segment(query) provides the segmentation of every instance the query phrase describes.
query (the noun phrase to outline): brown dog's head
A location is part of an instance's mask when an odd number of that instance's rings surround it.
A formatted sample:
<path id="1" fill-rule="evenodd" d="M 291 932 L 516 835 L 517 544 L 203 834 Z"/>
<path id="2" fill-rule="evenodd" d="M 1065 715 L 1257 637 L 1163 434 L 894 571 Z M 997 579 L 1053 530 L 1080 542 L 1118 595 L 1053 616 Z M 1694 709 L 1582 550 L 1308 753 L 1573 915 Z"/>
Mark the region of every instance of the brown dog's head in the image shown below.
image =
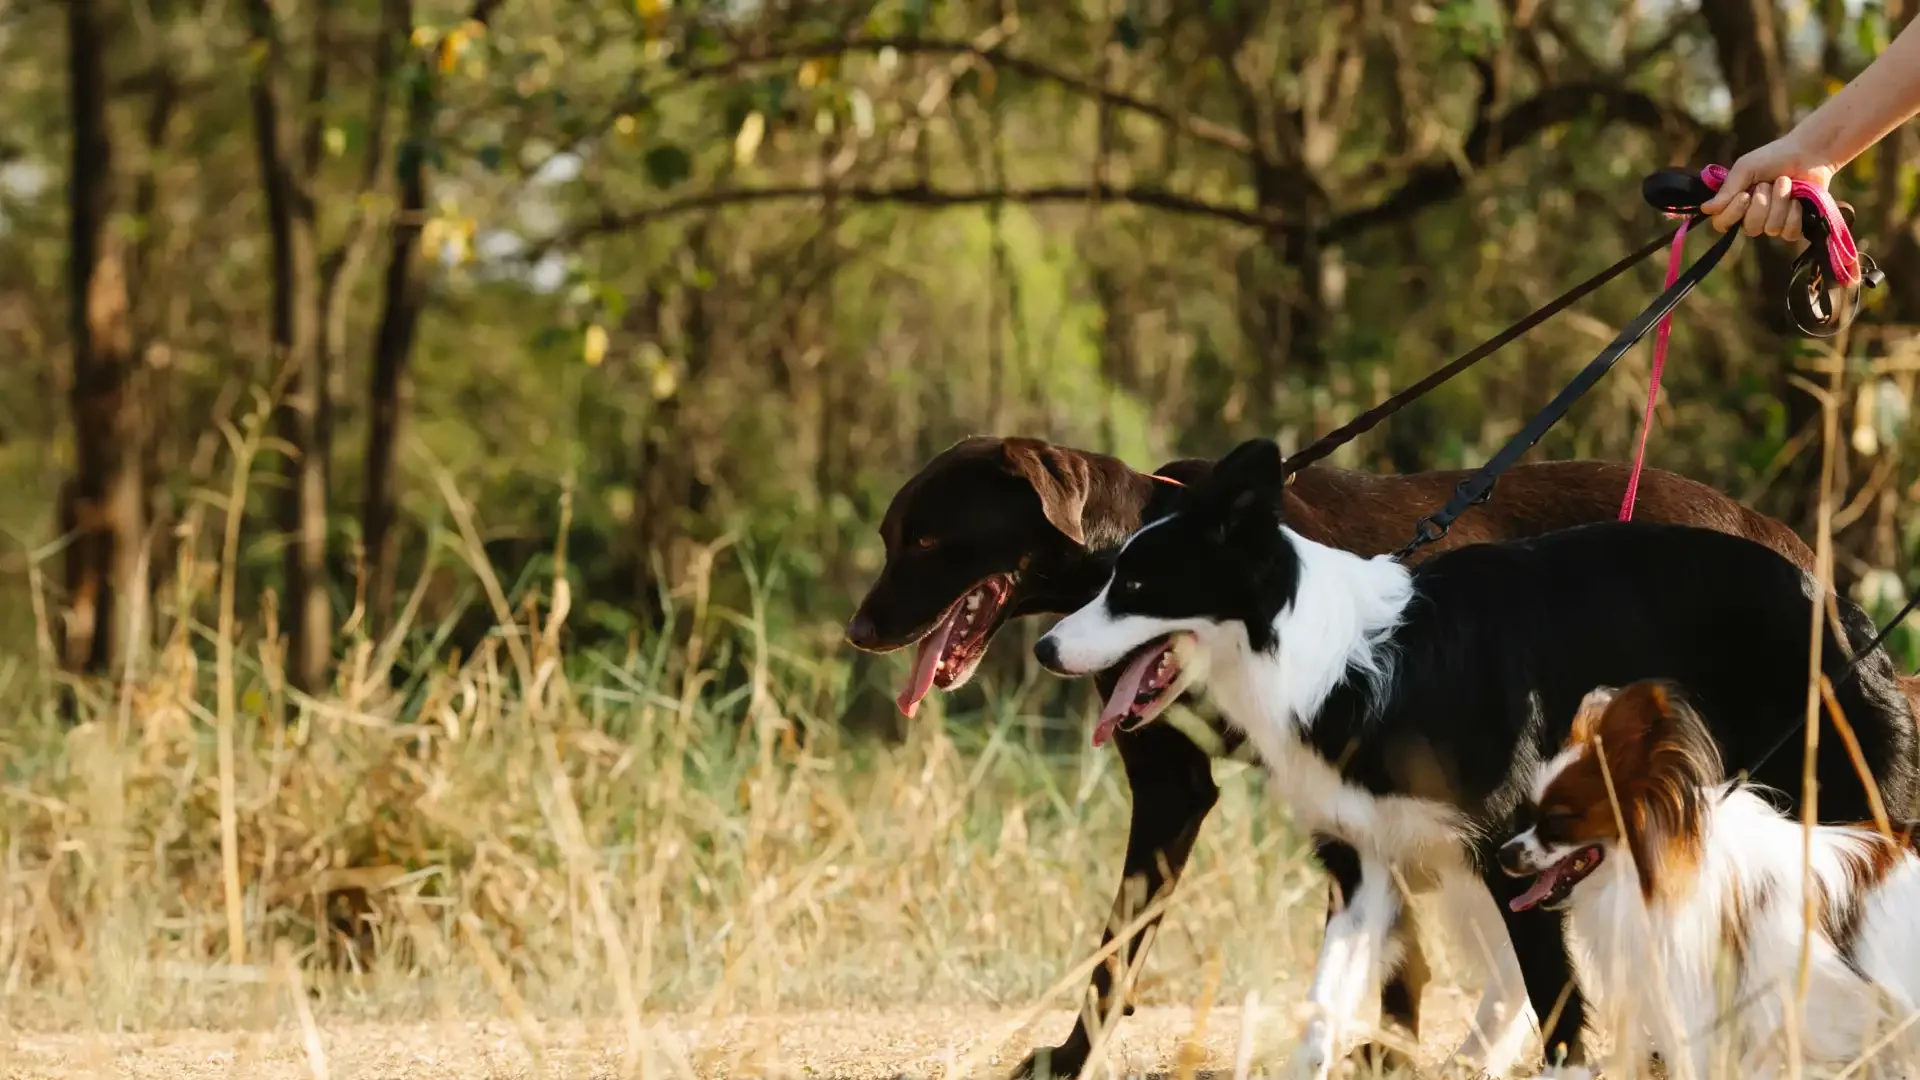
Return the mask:
<path id="1" fill-rule="evenodd" d="M 1702 719 L 1671 682 L 1647 679 L 1618 690 L 1596 689 L 1582 701 L 1563 750 L 1537 776 L 1532 802 L 1521 810 L 1523 829 L 1499 850 L 1502 868 L 1511 876 L 1535 878 L 1530 889 L 1512 902 L 1515 909 L 1558 905 L 1624 842 L 1631 853 L 1646 898 L 1682 882 L 1700 857 L 1705 816 L 1713 790 L 1724 781 L 1719 748 Z"/>
<path id="2" fill-rule="evenodd" d="M 879 527 L 886 564 L 846 628 L 848 642 L 866 651 L 883 652 L 918 644 L 912 675 L 897 704 L 910 716 L 931 688 L 954 689 L 971 677 L 995 631 L 1010 617 L 1048 610 L 1070 610 L 1098 591 L 1107 567 L 1100 553 L 1117 545 L 1139 525 L 1153 482 L 1112 458 L 1025 438 L 972 437 L 944 450 L 898 491 Z"/>

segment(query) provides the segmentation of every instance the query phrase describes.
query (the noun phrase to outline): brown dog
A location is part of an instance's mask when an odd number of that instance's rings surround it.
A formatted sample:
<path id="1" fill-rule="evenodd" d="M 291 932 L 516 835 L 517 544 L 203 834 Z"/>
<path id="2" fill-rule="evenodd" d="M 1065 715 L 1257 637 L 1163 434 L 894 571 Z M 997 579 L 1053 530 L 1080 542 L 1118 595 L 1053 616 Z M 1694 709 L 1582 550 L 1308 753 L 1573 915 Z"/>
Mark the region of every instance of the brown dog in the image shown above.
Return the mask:
<path id="1" fill-rule="evenodd" d="M 882 571 L 846 628 L 850 644 L 877 653 L 916 645 L 915 664 L 898 704 L 910 715 L 931 689 L 951 690 L 969 679 L 995 632 L 1011 618 L 1073 611 L 1090 601 L 1105 583 L 1111 554 L 1134 530 L 1168 512 L 1180 486 L 1205 475 L 1211 463 L 1192 459 L 1170 463 L 1153 475 L 1138 473 L 1115 458 L 1022 438 L 974 437 L 941 452 L 898 491 L 879 528 L 887 556 Z M 1115 736 L 1134 799 L 1122 880 L 1103 944 L 1179 877 L 1201 825 L 1218 797 L 1206 752 L 1170 724 L 1150 724 Z M 1412 537 L 1415 521 L 1443 505 L 1467 472 L 1381 476 L 1317 466 L 1302 470 L 1289 485 L 1284 513 L 1290 527 L 1312 540 L 1368 556 L 1397 550 Z M 1494 499 L 1461 515 L 1447 536 L 1423 549 L 1417 558 L 1466 544 L 1530 536 L 1615 517 L 1627 483 L 1627 467 L 1603 462 L 1558 462 L 1516 466 L 1501 480 Z M 1644 472 L 1635 514 L 1637 520 L 1689 524 L 1751 538 L 1811 569 L 1813 554 L 1790 529 L 1700 484 L 1658 469 Z M 1137 963 L 1144 926 L 1092 978 L 1093 1016 L 1084 1011 L 1065 1043 L 1030 1055 L 1020 1073 L 1077 1074 L 1091 1049 L 1089 1022 L 1102 1023 L 1117 1003 L 1111 991 L 1116 971 Z M 1417 938 L 1405 939 L 1407 960 L 1382 997 L 1383 1014 L 1417 1036 L 1419 1000 L 1427 975 Z M 1320 844 L 1321 861 L 1350 856 L 1341 844 Z M 1238 749 L 1238 733 L 1221 730 L 1219 753 Z M 1098 677 L 1103 698 L 1111 691 L 1117 670 Z"/>

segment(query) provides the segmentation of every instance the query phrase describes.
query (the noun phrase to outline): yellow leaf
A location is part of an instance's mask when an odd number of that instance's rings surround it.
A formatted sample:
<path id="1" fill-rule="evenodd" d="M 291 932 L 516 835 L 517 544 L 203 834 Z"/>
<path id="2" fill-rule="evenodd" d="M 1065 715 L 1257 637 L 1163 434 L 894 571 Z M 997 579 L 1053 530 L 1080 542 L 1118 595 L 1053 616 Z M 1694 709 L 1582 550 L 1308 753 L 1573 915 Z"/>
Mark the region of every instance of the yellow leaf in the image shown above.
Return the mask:
<path id="1" fill-rule="evenodd" d="M 438 67 L 442 74 L 452 72 L 460 54 L 464 52 L 467 36 L 465 26 L 451 31 L 443 41 L 439 50 Z"/>
<path id="2" fill-rule="evenodd" d="M 735 140 L 735 158 L 738 165 L 745 166 L 753 161 L 764 137 L 766 124 L 764 115 L 756 110 L 749 113 L 744 120 Z"/>
<path id="3" fill-rule="evenodd" d="M 346 134 L 342 128 L 330 125 L 326 128 L 324 136 L 324 144 L 329 157 L 340 157 L 346 150 Z"/>
<path id="4" fill-rule="evenodd" d="M 632 114 L 622 114 L 616 120 L 614 125 L 616 132 L 624 136 L 632 136 L 637 129 L 637 120 Z"/>
<path id="5" fill-rule="evenodd" d="M 650 388 L 656 400 L 663 401 L 670 399 L 677 390 L 678 374 L 674 366 L 670 364 L 663 364 L 655 369 L 652 373 Z"/>
<path id="6" fill-rule="evenodd" d="M 585 333 L 583 341 L 583 357 L 588 366 L 597 366 L 603 362 L 608 348 L 608 333 L 602 326 L 595 324 L 589 326 Z"/>
<path id="7" fill-rule="evenodd" d="M 810 89 L 820 82 L 824 73 L 822 66 L 818 60 L 808 60 L 803 63 L 798 74 L 798 85 L 804 89 Z"/>

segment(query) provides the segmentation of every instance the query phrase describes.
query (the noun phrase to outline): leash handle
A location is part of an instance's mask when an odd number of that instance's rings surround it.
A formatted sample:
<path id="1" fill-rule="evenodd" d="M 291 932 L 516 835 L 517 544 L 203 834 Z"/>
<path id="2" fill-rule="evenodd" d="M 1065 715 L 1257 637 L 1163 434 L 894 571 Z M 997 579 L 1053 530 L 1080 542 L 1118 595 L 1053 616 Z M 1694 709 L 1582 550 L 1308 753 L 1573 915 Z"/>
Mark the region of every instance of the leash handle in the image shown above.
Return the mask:
<path id="1" fill-rule="evenodd" d="M 1852 236 L 1846 211 L 1825 188 L 1802 180 L 1794 180 L 1790 194 L 1803 204 L 1803 230 L 1811 249 L 1817 252 L 1829 277 L 1840 288 L 1858 287 L 1865 281 L 1860 253 Z M 1680 170 L 1661 170 L 1643 180 L 1643 198 L 1654 207 L 1672 215 L 1699 215 L 1701 206 L 1719 192 L 1729 174 L 1726 168 L 1717 164 L 1705 166 L 1697 175 Z"/>
<path id="2" fill-rule="evenodd" d="M 1871 258 L 1860 251 L 1851 233 L 1852 208 L 1818 185 L 1795 180 L 1790 195 L 1802 202 L 1803 231 L 1808 243 L 1793 263 L 1786 300 L 1789 318 L 1804 336 L 1815 338 L 1833 337 L 1856 317 L 1863 299 L 1860 288 L 1878 287 L 1886 278 Z M 1699 207 L 1722 187 L 1728 174 L 1727 168 L 1710 164 L 1696 175 L 1680 170 L 1664 170 L 1643 180 L 1643 197 L 1654 207 L 1670 214 L 1698 214 Z M 1844 294 L 1837 303 L 1833 292 Z"/>

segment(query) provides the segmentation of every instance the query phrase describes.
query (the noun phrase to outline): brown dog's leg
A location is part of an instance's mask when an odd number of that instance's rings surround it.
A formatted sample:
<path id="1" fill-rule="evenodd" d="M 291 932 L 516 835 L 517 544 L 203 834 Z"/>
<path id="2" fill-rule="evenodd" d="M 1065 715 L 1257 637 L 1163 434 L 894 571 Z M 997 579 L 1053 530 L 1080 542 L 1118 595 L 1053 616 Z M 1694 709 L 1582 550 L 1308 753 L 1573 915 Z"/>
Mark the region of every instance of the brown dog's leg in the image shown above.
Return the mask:
<path id="1" fill-rule="evenodd" d="M 1199 830 L 1218 797 L 1207 754 L 1171 725 L 1150 724 L 1137 732 L 1117 732 L 1116 741 L 1132 791 L 1131 827 L 1120 886 L 1102 943 L 1103 947 L 1155 899 L 1175 885 L 1187 861 Z M 1093 972 L 1090 999 L 1064 1044 L 1037 1050 L 1021 1063 L 1015 1077 L 1076 1076 L 1084 1068 L 1091 1048 L 1091 1025 L 1104 1024 L 1117 1008 L 1133 1009 L 1124 1003 L 1129 994 L 1114 992 L 1116 973 L 1136 966 L 1145 946 L 1145 934 L 1160 922 L 1157 916 L 1142 927 Z"/>

